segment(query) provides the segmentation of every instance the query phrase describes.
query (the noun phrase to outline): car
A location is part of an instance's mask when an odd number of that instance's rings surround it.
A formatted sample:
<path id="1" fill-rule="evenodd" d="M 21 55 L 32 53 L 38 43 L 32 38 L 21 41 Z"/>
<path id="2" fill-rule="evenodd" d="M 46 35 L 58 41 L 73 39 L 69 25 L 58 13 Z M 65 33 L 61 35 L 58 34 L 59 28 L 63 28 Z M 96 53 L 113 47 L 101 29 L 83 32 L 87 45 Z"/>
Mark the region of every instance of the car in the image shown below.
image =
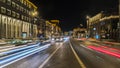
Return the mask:
<path id="1" fill-rule="evenodd" d="M 54 40 L 57 42 L 63 42 L 63 38 L 59 37 Z"/>

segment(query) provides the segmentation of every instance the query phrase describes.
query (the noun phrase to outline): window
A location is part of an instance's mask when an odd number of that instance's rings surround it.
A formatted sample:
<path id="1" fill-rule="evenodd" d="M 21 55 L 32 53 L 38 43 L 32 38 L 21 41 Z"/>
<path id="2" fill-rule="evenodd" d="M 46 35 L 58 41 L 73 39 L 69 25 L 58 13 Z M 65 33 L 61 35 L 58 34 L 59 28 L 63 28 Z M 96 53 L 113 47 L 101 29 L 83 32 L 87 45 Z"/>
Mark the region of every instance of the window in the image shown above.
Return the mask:
<path id="1" fill-rule="evenodd" d="M 14 11 L 12 11 L 12 16 L 15 17 L 16 15 Z"/>
<path id="2" fill-rule="evenodd" d="M 29 3 L 29 8 L 31 8 L 31 5 Z"/>
<path id="3" fill-rule="evenodd" d="M 20 0 L 21 3 L 23 3 L 23 0 Z"/>
<path id="4" fill-rule="evenodd" d="M 24 5 L 26 5 L 26 1 L 24 1 Z"/>
<path id="5" fill-rule="evenodd" d="M 7 0 L 7 4 L 10 5 L 11 5 L 11 0 Z"/>
<path id="6" fill-rule="evenodd" d="M 20 8 L 18 4 L 16 4 L 16 9 L 18 10 Z"/>
<path id="7" fill-rule="evenodd" d="M 24 18 L 24 16 L 22 14 L 21 17 L 22 21 Z"/>
<path id="8" fill-rule="evenodd" d="M 31 12 L 29 12 L 29 15 L 31 15 Z"/>
<path id="9" fill-rule="evenodd" d="M 21 9 L 22 13 L 24 10 L 24 8 L 22 6 Z"/>
<path id="10" fill-rule="evenodd" d="M 28 10 L 24 9 L 24 13 L 28 12 L 26 11 Z"/>
<path id="11" fill-rule="evenodd" d="M 26 16 L 24 16 L 24 20 L 26 20 Z"/>
<path id="12" fill-rule="evenodd" d="M 7 9 L 7 14 L 10 15 L 11 15 L 11 10 Z"/>
<path id="13" fill-rule="evenodd" d="M 27 3 L 27 7 L 29 7 L 29 3 Z"/>
<path id="14" fill-rule="evenodd" d="M 20 18 L 20 14 L 19 13 L 15 13 L 17 14 L 17 18 Z"/>
<path id="15" fill-rule="evenodd" d="M 6 8 L 2 7 L 1 8 L 1 13 L 6 13 Z"/>
<path id="16" fill-rule="evenodd" d="M 12 7 L 15 7 L 15 2 L 12 2 Z"/>
<path id="17" fill-rule="evenodd" d="M 29 16 L 29 11 L 27 9 L 27 13 Z"/>

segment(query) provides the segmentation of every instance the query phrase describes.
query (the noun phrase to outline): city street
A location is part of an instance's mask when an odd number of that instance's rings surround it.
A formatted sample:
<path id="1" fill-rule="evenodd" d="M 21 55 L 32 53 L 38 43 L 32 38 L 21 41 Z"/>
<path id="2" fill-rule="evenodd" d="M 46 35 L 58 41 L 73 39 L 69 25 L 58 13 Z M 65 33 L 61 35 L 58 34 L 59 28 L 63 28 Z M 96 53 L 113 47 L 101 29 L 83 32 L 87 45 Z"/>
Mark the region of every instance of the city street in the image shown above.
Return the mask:
<path id="1" fill-rule="evenodd" d="M 109 2 L 106 0 L 91 0 L 93 1 L 85 0 L 33 0 L 0 0 L 0 68 L 120 68 L 120 0 L 110 0 Z"/>
<path id="2" fill-rule="evenodd" d="M 16 62 L 5 67 L 3 68 L 75 68 L 73 67 L 77 68 L 81 68 L 81 67 L 78 62 L 73 53 L 69 45 L 69 44 L 68 40 L 67 42 L 63 43 L 65 42 L 59 42 L 52 45 L 47 49 L 43 51 L 40 52 L 28 57 Z"/>
<path id="3" fill-rule="evenodd" d="M 46 49 L 30 56 L 15 62 L 9 65 L 4 67 L 5 68 L 118 68 L 120 67 L 119 63 L 120 65 L 120 59 L 116 57 L 108 55 L 104 53 L 93 50 L 84 45 L 83 42 L 81 42 L 76 40 L 70 39 L 72 40 L 68 40 L 63 42 L 57 42 L 53 44 Z"/>

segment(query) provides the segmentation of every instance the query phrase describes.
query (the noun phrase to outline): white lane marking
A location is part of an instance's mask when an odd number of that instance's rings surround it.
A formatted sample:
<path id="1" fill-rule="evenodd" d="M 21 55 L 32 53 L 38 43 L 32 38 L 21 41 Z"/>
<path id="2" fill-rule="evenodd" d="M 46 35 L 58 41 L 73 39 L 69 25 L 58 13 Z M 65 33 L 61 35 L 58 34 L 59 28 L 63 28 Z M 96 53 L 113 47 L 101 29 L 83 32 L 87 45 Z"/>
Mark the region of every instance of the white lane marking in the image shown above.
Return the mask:
<path id="1" fill-rule="evenodd" d="M 62 45 L 61 45 L 48 57 L 39 67 L 39 68 L 43 68 L 45 65 L 53 56 L 58 50 Z"/>
<path id="2" fill-rule="evenodd" d="M 75 56 L 79 63 L 82 68 L 86 68 L 86 67 L 82 61 L 78 56 L 74 49 L 73 48 L 71 43 L 69 41 L 70 45 L 70 46 Z"/>

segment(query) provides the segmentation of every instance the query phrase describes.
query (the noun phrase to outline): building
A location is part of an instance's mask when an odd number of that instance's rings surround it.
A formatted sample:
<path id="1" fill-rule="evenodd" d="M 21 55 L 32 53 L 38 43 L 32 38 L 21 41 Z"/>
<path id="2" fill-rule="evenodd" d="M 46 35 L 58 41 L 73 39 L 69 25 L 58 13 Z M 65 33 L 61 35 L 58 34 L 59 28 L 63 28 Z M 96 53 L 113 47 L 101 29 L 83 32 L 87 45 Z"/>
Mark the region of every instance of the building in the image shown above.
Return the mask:
<path id="1" fill-rule="evenodd" d="M 46 37 L 48 38 L 57 37 L 55 36 L 60 36 L 61 34 L 61 29 L 58 24 L 59 23 L 58 20 L 53 20 L 55 21 L 51 20 L 53 21 L 46 21 Z"/>
<path id="2" fill-rule="evenodd" d="M 0 38 L 12 39 L 15 38 L 31 38 L 36 37 L 37 33 L 37 24 L 36 26 L 37 18 L 36 19 L 37 11 L 37 7 L 32 3 L 28 0 L 0 0 Z"/>
<path id="3" fill-rule="evenodd" d="M 51 22 L 47 21 L 46 22 L 46 38 L 51 38 L 53 33 L 52 30 L 53 32 L 52 26 L 53 28 L 53 24 Z"/>
<path id="4" fill-rule="evenodd" d="M 73 31 L 73 37 L 76 38 L 86 38 L 87 34 L 87 29 L 85 28 L 81 28 L 77 27 L 79 28 L 74 28 Z"/>
<path id="5" fill-rule="evenodd" d="M 38 33 L 37 34 L 38 38 L 42 38 L 40 39 L 45 38 L 46 32 L 46 21 L 44 19 L 40 18 L 39 18 L 38 22 L 39 21 L 37 25 L 38 25 Z"/>
<path id="6" fill-rule="evenodd" d="M 101 12 L 96 15 L 92 17 L 87 17 L 87 30 L 89 37 L 95 38 L 98 39 L 111 39 L 116 40 L 119 38 L 117 38 L 119 34 L 117 26 L 118 26 L 119 19 L 119 15 L 117 14 L 110 14 L 112 13 L 107 14 L 103 12 Z"/>

